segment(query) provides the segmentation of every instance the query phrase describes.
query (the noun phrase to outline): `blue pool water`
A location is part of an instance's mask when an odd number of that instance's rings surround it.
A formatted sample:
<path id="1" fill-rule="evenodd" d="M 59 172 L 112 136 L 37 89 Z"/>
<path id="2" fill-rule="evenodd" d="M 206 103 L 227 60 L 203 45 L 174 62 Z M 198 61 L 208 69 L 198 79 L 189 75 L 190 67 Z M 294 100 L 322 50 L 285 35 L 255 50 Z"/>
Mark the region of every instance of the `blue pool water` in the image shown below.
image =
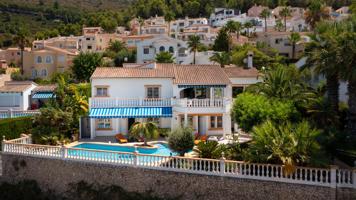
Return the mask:
<path id="1" fill-rule="evenodd" d="M 135 147 L 127 146 L 108 145 L 104 144 L 86 143 L 81 143 L 81 144 L 74 146 L 74 148 L 78 148 L 85 149 L 110 151 L 125 152 L 132 153 L 135 151 Z M 172 152 L 168 147 L 166 144 L 158 143 L 154 145 L 158 148 L 145 148 L 137 147 L 137 149 L 138 153 L 143 154 L 148 154 L 165 156 L 176 155 L 176 153 Z"/>

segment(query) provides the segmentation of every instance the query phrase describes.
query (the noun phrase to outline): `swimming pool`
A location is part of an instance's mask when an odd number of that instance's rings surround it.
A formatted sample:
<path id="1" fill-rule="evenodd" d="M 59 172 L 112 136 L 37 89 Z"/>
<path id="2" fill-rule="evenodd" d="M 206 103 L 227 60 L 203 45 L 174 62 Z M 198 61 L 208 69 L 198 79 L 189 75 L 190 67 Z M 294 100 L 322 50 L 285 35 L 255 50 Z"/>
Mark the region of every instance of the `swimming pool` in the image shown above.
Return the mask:
<path id="1" fill-rule="evenodd" d="M 135 151 L 135 147 L 131 146 L 108 145 L 107 144 L 87 143 L 81 143 L 81 144 L 74 146 L 74 148 L 78 148 L 85 149 L 94 150 L 115 151 L 119 152 L 132 153 Z M 177 154 L 173 152 L 169 149 L 167 144 L 159 143 L 154 144 L 154 146 L 158 148 L 149 148 L 137 147 L 137 149 L 138 153 L 143 154 L 148 154 L 166 156 L 175 155 Z"/>

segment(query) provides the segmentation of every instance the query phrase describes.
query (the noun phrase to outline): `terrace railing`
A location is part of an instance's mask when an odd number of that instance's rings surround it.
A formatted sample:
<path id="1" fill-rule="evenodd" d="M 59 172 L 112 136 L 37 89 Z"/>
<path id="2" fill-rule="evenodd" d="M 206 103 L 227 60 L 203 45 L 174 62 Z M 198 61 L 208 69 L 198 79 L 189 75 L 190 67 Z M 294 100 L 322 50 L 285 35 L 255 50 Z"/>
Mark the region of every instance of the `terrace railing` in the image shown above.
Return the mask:
<path id="1" fill-rule="evenodd" d="M 82 161 L 86 161 L 98 163 L 106 163 L 116 165 L 129 166 L 154 169 L 161 170 L 199 174 L 251 179 L 266 181 L 272 181 L 331 187 L 335 188 L 339 187 L 356 188 L 356 169 L 338 169 L 335 165 L 328 168 L 319 168 L 297 167 L 293 173 L 285 175 L 284 166 L 279 165 L 247 163 L 222 159 L 212 159 L 190 158 L 174 156 L 165 156 L 141 154 L 137 152 L 131 153 L 112 151 L 95 150 L 76 148 L 72 148 L 61 146 L 53 146 L 29 144 L 30 140 L 25 138 L 20 139 L 4 141 L 2 146 L 4 154 L 15 154 L 49 158 Z"/>
<path id="2" fill-rule="evenodd" d="M 111 98 L 101 97 L 99 98 L 90 98 L 89 101 L 91 108 L 103 108 L 122 107 L 169 107 L 173 105 L 172 99 L 154 98 Z"/>
<path id="3" fill-rule="evenodd" d="M 12 118 L 23 117 L 29 116 L 33 116 L 40 113 L 40 111 L 36 110 L 28 110 L 24 111 L 16 110 L 11 110 L 5 111 L 7 110 L 4 110 L 0 111 L 0 119 Z"/>
<path id="4" fill-rule="evenodd" d="M 161 98 L 142 98 L 144 99 L 136 98 L 127 99 L 119 98 L 109 98 L 103 97 L 97 98 L 93 97 L 95 98 L 90 98 L 89 103 L 92 108 L 101 108 L 124 107 L 167 107 L 174 106 L 188 108 L 218 108 L 226 106 L 227 99 L 220 98 L 218 99 L 190 99 L 184 98 L 180 99 L 166 98 L 167 99 Z"/>

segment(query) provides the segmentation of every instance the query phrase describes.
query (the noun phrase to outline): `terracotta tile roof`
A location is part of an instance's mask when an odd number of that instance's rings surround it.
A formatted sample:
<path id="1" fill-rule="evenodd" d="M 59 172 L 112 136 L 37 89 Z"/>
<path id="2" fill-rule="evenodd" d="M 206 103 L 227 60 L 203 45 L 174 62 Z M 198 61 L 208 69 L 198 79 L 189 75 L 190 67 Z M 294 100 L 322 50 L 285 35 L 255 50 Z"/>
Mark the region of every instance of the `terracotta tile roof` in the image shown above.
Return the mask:
<path id="1" fill-rule="evenodd" d="M 129 67 L 125 68 L 121 67 L 98 67 L 94 72 L 91 78 L 174 78 L 174 73 L 173 66 L 169 67 L 167 67 L 164 65 L 157 65 L 155 69 L 142 66 L 136 67 Z"/>
<path id="2" fill-rule="evenodd" d="M 26 90 L 32 86 L 33 82 L 29 81 L 9 81 L 5 82 L 5 85 L 0 87 L 0 92 L 22 92 Z"/>
<path id="3" fill-rule="evenodd" d="M 52 92 L 58 87 L 54 84 L 50 85 L 41 85 L 36 87 L 33 91 L 36 92 Z"/>
<path id="4" fill-rule="evenodd" d="M 91 78 L 172 78 L 175 84 L 230 84 L 229 78 L 224 71 L 219 65 L 188 65 L 166 64 L 156 64 L 156 68 L 149 68 L 149 65 L 155 65 L 153 63 L 136 66 L 132 65 L 132 66 L 123 68 L 115 67 L 108 68 L 104 67 L 97 68 L 93 74 Z"/>
<path id="5" fill-rule="evenodd" d="M 230 66 L 232 67 L 227 67 L 223 69 L 226 74 L 229 78 L 236 78 L 253 77 L 257 77 L 259 74 L 258 70 L 255 68 L 246 69 L 242 67 L 238 67 L 234 66 L 235 67 Z"/>
<path id="6" fill-rule="evenodd" d="M 230 81 L 228 77 L 224 72 L 222 68 L 218 65 L 175 65 L 175 76 L 174 83 L 177 84 L 230 84 Z"/>

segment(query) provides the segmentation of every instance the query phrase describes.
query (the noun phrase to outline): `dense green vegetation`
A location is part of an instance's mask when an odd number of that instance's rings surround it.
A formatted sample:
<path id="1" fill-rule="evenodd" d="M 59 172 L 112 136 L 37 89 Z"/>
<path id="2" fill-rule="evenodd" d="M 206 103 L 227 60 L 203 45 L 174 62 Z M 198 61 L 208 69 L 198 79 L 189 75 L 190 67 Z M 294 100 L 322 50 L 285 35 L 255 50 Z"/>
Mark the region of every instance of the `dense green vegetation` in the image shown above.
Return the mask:
<path id="1" fill-rule="evenodd" d="M 194 136 L 193 136 L 191 128 L 185 127 L 179 127 L 179 128 L 172 130 L 169 135 L 168 142 L 169 148 L 180 155 L 180 156 L 184 156 L 184 154 L 192 150 L 194 146 Z"/>
<path id="2" fill-rule="evenodd" d="M 21 118 L 1 119 L 0 122 L 0 137 L 2 141 L 4 135 L 7 140 L 9 139 L 11 139 L 20 138 L 18 137 L 22 134 L 28 134 L 33 127 L 33 123 L 31 117 L 21 117 Z"/>

